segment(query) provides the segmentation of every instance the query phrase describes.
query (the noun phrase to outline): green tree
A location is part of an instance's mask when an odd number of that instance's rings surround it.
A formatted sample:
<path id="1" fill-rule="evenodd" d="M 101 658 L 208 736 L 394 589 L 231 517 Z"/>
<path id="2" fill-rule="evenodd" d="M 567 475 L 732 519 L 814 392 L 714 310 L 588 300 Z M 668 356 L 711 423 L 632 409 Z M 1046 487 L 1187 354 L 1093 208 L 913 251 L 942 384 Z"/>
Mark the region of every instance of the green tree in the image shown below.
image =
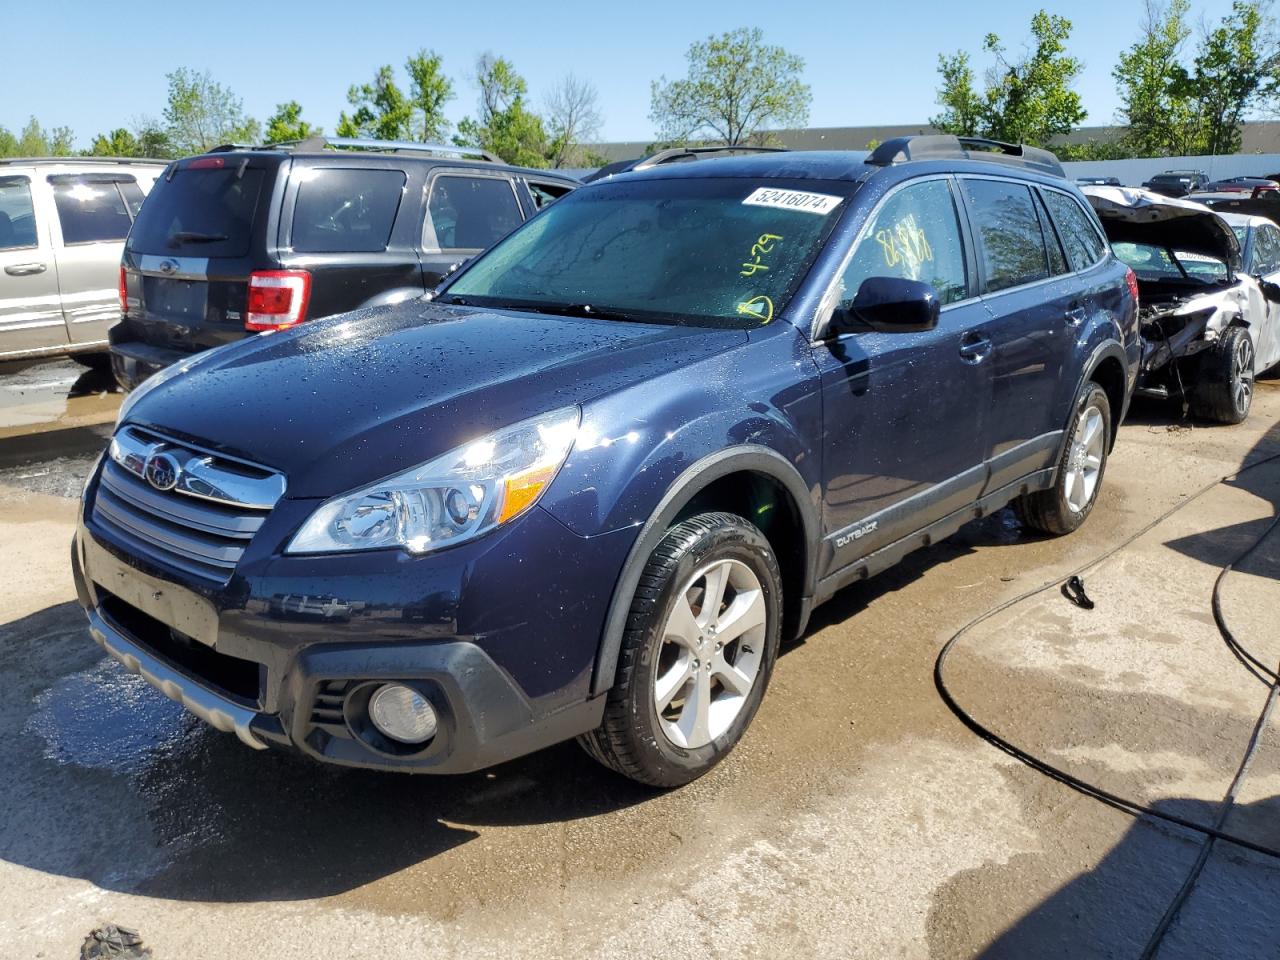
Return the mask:
<path id="1" fill-rule="evenodd" d="M 168 74 L 168 101 L 164 111 L 165 132 L 173 150 L 179 155 L 202 153 L 222 143 L 252 143 L 260 140 L 261 128 L 257 121 L 245 115 L 242 101 L 230 89 L 215 81 L 208 71 L 198 73 L 183 67 Z"/>
<path id="2" fill-rule="evenodd" d="M 136 137 L 128 129 L 121 127 L 106 133 L 101 133 L 96 136 L 87 152 L 89 156 L 112 157 L 135 157 L 140 156 L 140 145 Z"/>
<path id="3" fill-rule="evenodd" d="M 1184 45 L 1191 31 L 1185 22 L 1189 9 L 1188 0 L 1172 0 L 1166 5 L 1156 0 L 1148 0 L 1140 39 L 1121 55 L 1113 73 L 1122 102 L 1117 118 L 1127 129 L 1123 139 L 1127 152 L 1133 156 L 1181 155 L 1193 151 L 1196 139 L 1197 109 L 1192 95 L 1193 89 L 1187 70 L 1180 62 Z"/>
<path id="4" fill-rule="evenodd" d="M 965 52 L 940 57 L 939 70 L 942 80 L 937 99 L 944 112 L 932 122 L 947 131 L 962 134 L 974 133 L 1000 140 L 1045 146 L 1056 136 L 1067 133 L 1087 116 L 1080 97 L 1071 87 L 1083 69 L 1081 61 L 1067 54 L 1066 44 L 1073 26 L 1068 19 L 1040 10 L 1031 20 L 1032 43 L 1026 53 L 1016 60 L 1010 59 L 1000 38 L 994 32 L 984 38 L 983 49 L 995 62 L 986 76 L 982 94 L 977 93 L 972 66 Z"/>
<path id="5" fill-rule="evenodd" d="M 0 157 L 11 157 L 69 156 L 73 154 L 73 134 L 69 127 L 62 126 L 45 129 L 33 115 L 18 135 L 0 126 Z"/>
<path id="6" fill-rule="evenodd" d="M 1235 0 L 1230 13 L 1201 39 L 1193 65 L 1191 83 L 1197 95 L 1201 152 L 1214 155 L 1237 152 L 1241 144 L 1241 124 L 1246 114 L 1274 94 L 1279 57 L 1268 37 L 1268 26 L 1261 3 L 1256 0 Z"/>
<path id="7" fill-rule="evenodd" d="M 448 137 L 450 124 L 444 113 L 444 106 L 455 97 L 453 82 L 442 72 L 442 58 L 433 51 L 423 49 L 407 59 L 405 66 L 410 80 L 410 103 L 412 114 L 410 125 L 413 138 L 425 142 L 442 142 Z"/>
<path id="8" fill-rule="evenodd" d="M 597 137 L 603 121 L 598 106 L 598 94 L 594 84 L 587 80 L 580 79 L 571 73 L 562 78 L 547 96 L 545 105 L 546 123 L 551 138 L 549 159 L 551 167 L 578 166 L 588 165 L 589 152 L 582 144 Z"/>
<path id="9" fill-rule="evenodd" d="M 266 129 L 266 141 L 273 144 L 306 139 L 321 134 L 322 130 L 301 118 L 302 107 L 296 100 L 277 105 L 276 112 L 268 119 Z"/>
<path id="10" fill-rule="evenodd" d="M 539 168 L 548 166 L 552 150 L 543 119 L 526 107 L 527 84 L 506 59 L 486 53 L 477 58 L 475 82 L 480 92 L 478 117 L 460 121 L 454 140 L 458 145 L 479 147 L 491 151 L 511 164 Z"/>
<path id="11" fill-rule="evenodd" d="M 688 71 L 686 78 L 669 81 L 664 76 L 652 83 L 650 117 L 658 129 L 658 140 L 686 142 L 692 138 L 714 138 L 728 145 L 742 144 L 761 129 L 800 127 L 807 123 L 812 91 L 801 79 L 805 61 L 779 46 L 765 45 L 762 29 L 740 28 L 693 43 L 687 51 Z"/>
<path id="12" fill-rule="evenodd" d="M 412 138 L 411 122 L 413 115 L 413 105 L 396 82 L 392 66 L 388 64 L 379 68 L 371 83 L 350 86 L 347 99 L 354 110 L 349 116 L 344 110 L 340 115 L 336 133 L 342 137 L 360 137 L 384 140 L 408 140 Z"/>

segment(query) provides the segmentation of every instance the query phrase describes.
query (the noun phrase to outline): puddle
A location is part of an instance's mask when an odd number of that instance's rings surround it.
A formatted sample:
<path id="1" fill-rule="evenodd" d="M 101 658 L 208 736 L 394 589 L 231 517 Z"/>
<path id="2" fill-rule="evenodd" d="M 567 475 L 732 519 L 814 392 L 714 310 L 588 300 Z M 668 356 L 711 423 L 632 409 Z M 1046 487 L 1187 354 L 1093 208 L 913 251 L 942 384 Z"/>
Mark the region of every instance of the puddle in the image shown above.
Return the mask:
<path id="1" fill-rule="evenodd" d="M 71 361 L 58 361 L 23 367 L 13 364 L 0 365 L 0 438 L 112 421 L 122 397 L 109 371 L 85 368 Z"/>
<path id="2" fill-rule="evenodd" d="M 160 755 L 173 753 L 202 733 L 198 719 L 108 658 L 87 670 L 68 675 L 36 697 L 25 731 L 44 740 L 46 758 L 57 763 L 131 774 L 139 772 Z"/>

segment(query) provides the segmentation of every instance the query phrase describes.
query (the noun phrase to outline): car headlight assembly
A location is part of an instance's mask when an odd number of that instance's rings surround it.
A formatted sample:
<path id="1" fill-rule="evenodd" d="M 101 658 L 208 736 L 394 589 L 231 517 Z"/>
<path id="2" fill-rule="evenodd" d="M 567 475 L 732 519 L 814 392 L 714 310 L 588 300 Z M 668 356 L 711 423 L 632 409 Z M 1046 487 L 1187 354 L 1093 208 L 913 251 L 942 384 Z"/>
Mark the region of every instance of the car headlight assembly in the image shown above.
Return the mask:
<path id="1" fill-rule="evenodd" d="M 418 466 L 355 491 L 328 500 L 309 517 L 286 548 L 288 554 L 317 554 L 395 548 L 417 555 L 472 540 L 509 521 L 531 508 L 556 476 L 572 448 L 581 418 L 577 406 L 551 412 L 494 432 Z"/>

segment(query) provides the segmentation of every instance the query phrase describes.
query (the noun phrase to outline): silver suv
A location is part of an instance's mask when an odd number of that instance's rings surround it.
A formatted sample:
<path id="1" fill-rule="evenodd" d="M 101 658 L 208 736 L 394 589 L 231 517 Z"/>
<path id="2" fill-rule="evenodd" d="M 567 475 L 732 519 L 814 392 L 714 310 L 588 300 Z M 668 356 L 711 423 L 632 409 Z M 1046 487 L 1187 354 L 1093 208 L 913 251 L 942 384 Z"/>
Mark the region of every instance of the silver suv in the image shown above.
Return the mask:
<path id="1" fill-rule="evenodd" d="M 107 328 L 120 319 L 120 262 L 124 241 L 145 195 L 166 165 L 160 161 L 115 159 L 53 158 L 0 160 L 0 360 L 66 355 L 91 365 L 108 363 Z"/>

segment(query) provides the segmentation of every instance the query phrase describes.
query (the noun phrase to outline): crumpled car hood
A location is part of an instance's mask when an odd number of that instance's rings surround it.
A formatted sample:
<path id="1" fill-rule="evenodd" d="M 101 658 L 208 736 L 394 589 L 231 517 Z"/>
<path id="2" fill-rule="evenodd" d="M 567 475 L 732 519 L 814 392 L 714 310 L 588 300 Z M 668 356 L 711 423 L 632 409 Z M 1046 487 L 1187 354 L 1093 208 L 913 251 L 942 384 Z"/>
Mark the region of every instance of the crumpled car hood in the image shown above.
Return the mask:
<path id="1" fill-rule="evenodd" d="M 1239 269 L 1241 260 L 1240 245 L 1230 226 L 1208 207 L 1190 200 L 1169 198 L 1140 188 L 1103 186 L 1084 186 L 1081 190 L 1099 217 L 1110 242 L 1133 242 L 1168 247 L 1176 250 L 1213 257 L 1229 264 L 1233 270 Z"/>

